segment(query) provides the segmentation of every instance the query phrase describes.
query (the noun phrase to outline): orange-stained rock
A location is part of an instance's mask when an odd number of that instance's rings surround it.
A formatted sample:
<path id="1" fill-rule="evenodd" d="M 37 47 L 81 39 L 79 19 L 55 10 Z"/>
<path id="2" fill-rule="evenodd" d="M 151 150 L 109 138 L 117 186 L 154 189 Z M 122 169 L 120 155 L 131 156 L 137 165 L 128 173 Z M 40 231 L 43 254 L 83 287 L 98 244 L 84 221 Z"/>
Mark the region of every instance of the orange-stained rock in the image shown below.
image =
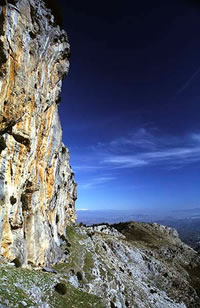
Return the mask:
<path id="1" fill-rule="evenodd" d="M 62 142 L 62 132 L 59 119 L 57 102 L 61 91 L 62 79 L 68 72 L 69 64 L 69 45 L 66 33 L 56 25 L 51 11 L 46 8 L 44 0 L 15 0 L 0 7 L 0 255 L 12 260 L 18 257 L 23 264 L 44 265 L 56 262 L 63 258 L 60 247 L 61 237 L 65 232 L 67 224 L 74 223 L 76 218 L 74 205 L 76 198 L 76 185 L 74 181 L 74 175 L 69 164 L 69 152 Z"/>

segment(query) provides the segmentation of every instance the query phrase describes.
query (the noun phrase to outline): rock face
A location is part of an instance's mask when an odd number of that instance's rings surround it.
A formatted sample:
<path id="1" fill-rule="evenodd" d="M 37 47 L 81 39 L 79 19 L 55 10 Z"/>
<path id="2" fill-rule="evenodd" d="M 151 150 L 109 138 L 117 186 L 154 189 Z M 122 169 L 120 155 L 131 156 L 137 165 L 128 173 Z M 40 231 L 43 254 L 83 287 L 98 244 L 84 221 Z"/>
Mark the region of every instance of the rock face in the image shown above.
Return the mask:
<path id="1" fill-rule="evenodd" d="M 60 274 L 65 276 L 72 285 L 80 290 L 101 297 L 104 307 L 113 308 L 125 308 L 129 307 L 140 308 L 200 308 L 200 255 L 190 247 L 184 244 L 179 238 L 176 230 L 156 224 L 151 224 L 130 222 L 113 225 L 102 225 L 90 227 L 68 227 L 67 240 L 67 244 L 69 251 L 68 263 L 55 265 L 55 268 Z"/>
<path id="2" fill-rule="evenodd" d="M 65 234 L 66 225 L 75 222 L 75 212 L 74 205 L 76 198 L 76 185 L 74 181 L 74 175 L 69 164 L 69 152 L 62 142 L 62 133 L 58 113 L 58 106 L 63 76 L 67 74 L 69 66 L 69 46 L 66 33 L 55 24 L 53 15 L 42 0 L 19 0 L 11 1 L 0 1 L 0 255 L 10 260 L 19 259 L 22 264 L 46 265 L 59 260 L 63 257 L 60 248 L 60 237 Z"/>

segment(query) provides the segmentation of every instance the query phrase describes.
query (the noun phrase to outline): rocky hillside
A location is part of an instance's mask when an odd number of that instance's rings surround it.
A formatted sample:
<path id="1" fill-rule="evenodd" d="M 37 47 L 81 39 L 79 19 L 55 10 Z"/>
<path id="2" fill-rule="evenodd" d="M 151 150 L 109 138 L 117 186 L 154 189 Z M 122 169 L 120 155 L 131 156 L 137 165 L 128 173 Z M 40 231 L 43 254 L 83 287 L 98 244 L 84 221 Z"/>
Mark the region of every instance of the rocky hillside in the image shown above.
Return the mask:
<path id="1" fill-rule="evenodd" d="M 89 307 L 122 308 L 196 308 L 200 307 L 200 255 L 191 248 L 181 242 L 175 230 L 156 224 L 148 224 L 131 222 L 112 226 L 102 225 L 91 227 L 67 226 L 67 236 L 63 237 L 62 248 L 67 256 L 67 260 L 58 264 L 51 268 L 36 268 L 32 270 L 17 268 L 11 265 L 0 264 L 0 303 L 6 307 L 57 307 L 61 308 L 68 307 L 85 308 Z"/>
<path id="2" fill-rule="evenodd" d="M 63 77 L 67 74 L 69 66 L 69 45 L 66 33 L 56 24 L 51 10 L 46 7 L 46 1 L 38 0 L 0 1 L 0 255 L 10 260 L 16 260 L 23 264 L 43 265 L 56 262 L 64 257 L 60 247 L 60 237 L 65 234 L 66 225 L 75 221 L 74 203 L 76 199 L 76 185 L 74 181 L 74 175 L 70 166 L 68 149 L 62 144 L 62 132 L 58 115 L 58 105 L 60 98 L 60 93 Z"/>

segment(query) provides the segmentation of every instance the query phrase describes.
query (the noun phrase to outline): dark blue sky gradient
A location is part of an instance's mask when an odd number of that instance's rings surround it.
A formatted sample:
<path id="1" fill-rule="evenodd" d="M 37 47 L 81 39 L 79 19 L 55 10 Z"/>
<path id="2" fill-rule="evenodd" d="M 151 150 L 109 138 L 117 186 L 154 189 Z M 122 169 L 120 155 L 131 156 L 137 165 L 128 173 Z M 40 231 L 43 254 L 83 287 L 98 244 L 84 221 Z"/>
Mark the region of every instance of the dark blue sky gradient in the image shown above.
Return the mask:
<path id="1" fill-rule="evenodd" d="M 79 184 L 77 208 L 100 209 L 105 208 L 114 209 L 147 208 L 162 209 L 187 208 L 200 206 L 200 192 L 199 188 L 200 174 L 200 102 L 200 8 L 189 1 L 107 1 L 96 1 L 60 1 L 64 18 L 64 26 L 68 34 L 72 52 L 70 72 L 63 85 L 62 100 L 59 108 L 63 130 L 63 138 L 71 153 L 71 163 L 76 175 L 76 180 Z"/>

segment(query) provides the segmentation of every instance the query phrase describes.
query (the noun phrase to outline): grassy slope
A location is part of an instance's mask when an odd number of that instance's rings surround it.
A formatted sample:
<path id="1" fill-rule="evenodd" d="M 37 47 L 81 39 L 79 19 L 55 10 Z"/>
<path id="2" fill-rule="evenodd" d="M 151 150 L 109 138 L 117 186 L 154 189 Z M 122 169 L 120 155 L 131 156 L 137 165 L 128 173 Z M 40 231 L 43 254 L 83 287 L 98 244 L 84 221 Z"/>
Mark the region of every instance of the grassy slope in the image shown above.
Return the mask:
<path id="1" fill-rule="evenodd" d="M 86 280 L 92 279 L 91 270 L 93 266 L 93 261 L 92 256 L 88 251 L 86 252 L 80 244 L 79 241 L 85 236 L 77 234 L 73 227 L 68 227 L 67 231 L 68 237 L 65 249 L 67 248 L 70 252 L 69 257 L 69 262 L 55 265 L 54 267 L 58 273 L 57 275 L 40 271 L 29 270 L 10 266 L 1 265 L 0 270 L 0 304 L 3 304 L 9 307 L 24 307 L 24 301 L 27 305 L 27 307 L 38 307 L 43 303 L 48 303 L 50 307 L 59 308 L 78 308 L 84 307 L 82 308 L 90 307 L 103 308 L 104 306 L 101 301 L 101 299 L 96 296 L 83 292 L 72 286 L 66 279 L 70 272 L 77 274 L 78 278 L 82 280 L 81 273 L 82 266 L 87 274 Z M 64 282 L 67 288 L 67 291 L 66 295 L 61 295 L 55 291 L 54 286 L 59 282 Z"/>
<path id="2" fill-rule="evenodd" d="M 0 304 L 3 304 L 9 307 L 24 307 L 24 301 L 27 305 L 27 307 L 39 307 L 43 303 L 48 303 L 50 307 L 61 308 L 71 307 L 75 308 L 84 307 L 94 307 L 101 308 L 103 307 L 98 297 L 82 292 L 75 288 L 69 283 L 60 277 L 58 280 L 54 274 L 50 273 L 45 273 L 40 271 L 36 271 L 28 270 L 20 268 L 16 268 L 12 266 L 4 266 L 0 268 Z M 66 295 L 61 295 L 54 290 L 54 286 L 56 285 L 57 281 L 64 281 L 67 287 L 67 291 Z"/>
<path id="3" fill-rule="evenodd" d="M 84 278 L 88 281 L 92 279 L 93 279 L 92 272 L 93 267 L 94 267 L 92 255 L 93 254 L 88 251 L 89 250 L 84 248 L 84 245 L 80 245 L 82 239 L 83 240 L 87 239 L 87 236 L 81 235 L 77 233 L 74 227 L 67 227 L 67 236 L 66 243 L 64 248 L 66 249 L 67 248 L 69 252 L 68 261 L 68 263 L 61 263 L 54 266 L 54 269 L 58 272 L 67 277 L 69 277 L 70 273 L 77 275 L 77 278 L 80 282 L 82 279 L 84 284 Z M 82 276 L 82 272 L 85 272 L 86 276 L 87 277 L 80 277 Z"/>

